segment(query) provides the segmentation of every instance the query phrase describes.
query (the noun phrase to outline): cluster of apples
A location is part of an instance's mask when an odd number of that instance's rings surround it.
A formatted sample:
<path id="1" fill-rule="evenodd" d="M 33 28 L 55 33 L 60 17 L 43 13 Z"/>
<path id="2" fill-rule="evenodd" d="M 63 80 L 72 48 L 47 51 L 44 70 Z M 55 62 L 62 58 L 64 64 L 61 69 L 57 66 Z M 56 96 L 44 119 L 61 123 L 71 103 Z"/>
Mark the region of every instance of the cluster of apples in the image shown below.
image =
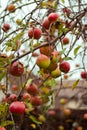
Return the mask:
<path id="1" fill-rule="evenodd" d="M 62 118 L 64 117 L 65 120 L 67 119 L 71 120 L 72 116 L 72 110 L 68 108 L 62 108 L 60 113 L 62 113 Z M 80 122 L 74 122 L 73 120 L 72 124 L 72 128 L 75 128 L 77 130 L 83 130 L 83 126 L 78 123 Z M 47 115 L 49 115 L 49 116 L 54 118 L 55 120 L 57 113 L 55 110 L 51 110 L 51 109 L 47 111 Z M 64 126 L 66 121 L 64 123 L 62 122 L 64 124 L 58 124 L 58 128 L 57 126 L 58 130 L 63 130 L 67 127 L 65 126 Z M 82 120 L 87 121 L 87 113 L 83 113 L 82 118 Z M 61 114 L 59 114 L 60 119 L 61 117 L 60 116 Z M 64 120 L 63 119 L 63 121 L 64 121 Z M 67 124 L 67 123 L 66 122 L 66 124 Z"/>
<path id="2" fill-rule="evenodd" d="M 52 45 L 46 45 L 48 46 L 44 46 L 39 49 L 40 51 L 40 53 L 38 57 L 37 56 L 36 64 L 40 67 L 38 68 L 43 69 L 43 71 L 48 73 L 54 78 L 56 78 L 60 76 L 61 75 L 61 71 L 65 73 L 68 73 L 70 69 L 70 64 L 68 62 L 64 61 L 63 62 L 61 57 L 62 56 L 60 56 L 58 51 L 54 50 L 54 46 Z M 51 13 L 48 15 L 49 16 L 45 18 L 42 23 L 42 28 L 43 28 L 47 30 L 49 29 L 52 23 L 56 23 L 59 18 L 59 14 L 57 13 Z M 36 27 L 33 27 L 29 29 L 28 34 L 29 38 L 40 39 L 42 35 L 42 30 L 40 28 Z M 67 45 L 69 42 L 69 38 L 67 37 L 65 37 L 62 39 L 62 43 L 65 45 Z M 45 44 L 44 42 L 40 45 L 44 45 Z"/>
<path id="3" fill-rule="evenodd" d="M 27 107 L 27 103 L 31 103 L 32 107 L 37 107 L 43 104 L 43 100 L 42 99 L 39 95 L 39 89 L 36 84 L 32 83 L 31 83 L 26 86 L 24 91 L 21 96 L 20 100 L 19 100 L 17 95 L 13 93 L 11 94 L 7 94 L 3 101 L 1 102 L 7 102 L 9 105 L 9 112 L 15 115 L 16 115 L 16 114 L 20 116 L 25 114 L 28 108 Z M 1 127 L 0 130 L 7 130 L 3 127 Z M 14 89 L 12 90 L 17 90 L 17 87 L 15 84 L 14 88 L 16 87 L 16 89 Z"/>
<path id="4" fill-rule="evenodd" d="M 61 61 L 61 58 L 58 52 L 59 51 L 54 50 L 51 52 L 50 46 L 46 46 L 48 47 L 44 47 L 40 48 L 40 54 L 37 58 L 36 63 L 39 67 L 41 69 L 42 68 L 43 69 L 45 73 L 49 73 L 51 77 L 52 76 L 54 78 L 56 78 L 60 76 L 61 76 L 61 71 L 65 73 L 68 73 L 70 69 L 70 64 L 69 63 L 65 61 Z M 49 50 L 47 52 L 47 54 L 45 50 Z"/>

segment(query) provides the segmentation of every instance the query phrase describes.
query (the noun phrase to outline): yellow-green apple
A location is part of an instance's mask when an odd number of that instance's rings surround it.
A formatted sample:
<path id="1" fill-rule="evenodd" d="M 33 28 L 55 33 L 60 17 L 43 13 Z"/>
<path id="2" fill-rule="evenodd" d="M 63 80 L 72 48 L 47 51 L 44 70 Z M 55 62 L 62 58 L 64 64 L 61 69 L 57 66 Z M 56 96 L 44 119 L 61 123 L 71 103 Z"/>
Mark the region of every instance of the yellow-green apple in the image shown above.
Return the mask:
<path id="1" fill-rule="evenodd" d="M 63 98 L 62 97 L 59 101 L 61 105 L 65 105 L 67 103 L 67 99 Z"/>
<path id="2" fill-rule="evenodd" d="M 51 76 L 54 78 L 57 78 L 61 76 L 61 72 L 59 68 L 56 68 L 55 70 L 51 72 Z"/>
<path id="3" fill-rule="evenodd" d="M 41 93 L 44 94 L 49 94 L 50 92 L 50 87 L 49 89 L 46 85 L 46 88 L 45 86 L 41 88 Z"/>
<path id="4" fill-rule="evenodd" d="M 69 108 L 65 108 L 64 111 L 63 111 L 65 116 L 70 116 L 71 114 L 71 110 Z"/>
<path id="5" fill-rule="evenodd" d="M 36 63 L 40 68 L 44 68 L 44 69 L 48 68 L 48 67 L 50 64 L 50 58 L 47 56 L 43 54 L 40 54 L 37 58 Z"/>
<path id="6" fill-rule="evenodd" d="M 45 116 L 40 114 L 38 118 L 39 121 L 44 122 L 46 121 Z"/>
<path id="7" fill-rule="evenodd" d="M 53 63 L 57 63 L 58 61 L 58 56 L 59 52 L 57 51 L 53 51 L 51 54 L 51 60 Z"/>
<path id="8" fill-rule="evenodd" d="M 51 62 L 47 69 L 50 71 L 50 72 L 55 70 L 58 66 L 58 64 L 56 63 Z"/>
<path id="9" fill-rule="evenodd" d="M 60 125 L 59 127 L 58 125 L 58 130 L 64 130 L 64 126 Z"/>

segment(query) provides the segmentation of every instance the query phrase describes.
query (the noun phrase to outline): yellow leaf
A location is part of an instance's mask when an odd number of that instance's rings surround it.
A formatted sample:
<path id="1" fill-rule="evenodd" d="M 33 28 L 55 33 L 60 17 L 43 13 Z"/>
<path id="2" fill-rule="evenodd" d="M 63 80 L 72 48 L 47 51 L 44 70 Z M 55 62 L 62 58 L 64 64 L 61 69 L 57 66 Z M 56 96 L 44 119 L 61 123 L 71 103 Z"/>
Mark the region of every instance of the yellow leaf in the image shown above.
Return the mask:
<path id="1" fill-rule="evenodd" d="M 74 90 L 76 88 L 79 81 L 79 79 L 75 81 L 72 86 L 72 90 Z"/>

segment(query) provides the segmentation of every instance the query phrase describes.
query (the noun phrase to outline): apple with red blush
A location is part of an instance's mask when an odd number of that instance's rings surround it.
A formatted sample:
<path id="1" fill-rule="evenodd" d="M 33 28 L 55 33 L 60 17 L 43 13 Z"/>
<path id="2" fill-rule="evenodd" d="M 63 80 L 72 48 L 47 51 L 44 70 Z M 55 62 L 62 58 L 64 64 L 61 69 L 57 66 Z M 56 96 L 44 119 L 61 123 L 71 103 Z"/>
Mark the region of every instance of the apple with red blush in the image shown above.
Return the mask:
<path id="1" fill-rule="evenodd" d="M 10 12 L 14 12 L 16 8 L 15 9 L 15 5 L 12 3 L 7 6 L 7 10 Z"/>
<path id="2" fill-rule="evenodd" d="M 28 32 L 28 34 L 29 38 L 33 38 L 38 40 L 38 38 L 39 40 L 42 34 L 42 32 L 40 28 L 34 27 L 36 28 L 30 28 Z"/>
<path id="3" fill-rule="evenodd" d="M 20 101 L 15 101 L 11 103 L 9 107 L 9 111 L 14 114 L 21 114 L 21 115 L 25 113 L 25 111 L 26 107 L 24 103 Z"/>
<path id="4" fill-rule="evenodd" d="M 42 23 L 42 25 L 45 29 L 49 29 L 50 25 L 51 22 L 50 22 L 48 18 L 45 18 Z"/>
<path id="5" fill-rule="evenodd" d="M 44 69 L 48 68 L 48 67 L 50 64 L 50 58 L 47 56 L 43 54 L 40 54 L 37 58 L 36 63 L 40 68 L 44 68 Z"/>
<path id="6" fill-rule="evenodd" d="M 62 61 L 59 66 L 59 68 L 62 72 L 67 73 L 70 71 L 70 63 L 69 63 L 66 61 Z"/>
<path id="7" fill-rule="evenodd" d="M 41 97 L 39 96 L 33 96 L 32 98 L 31 96 L 30 103 L 34 106 L 38 106 L 42 105 L 43 102 Z"/>
<path id="8" fill-rule="evenodd" d="M 82 79 L 86 79 L 87 77 L 87 72 L 86 71 L 82 71 L 81 74 L 80 74 Z"/>
<path id="9" fill-rule="evenodd" d="M 10 29 L 10 24 L 6 23 L 4 23 L 2 27 L 2 30 L 7 33 Z"/>
<path id="10" fill-rule="evenodd" d="M 14 76 L 18 76 L 19 77 L 23 75 L 24 71 L 24 67 L 22 63 L 20 62 L 14 61 L 16 62 L 11 63 L 7 68 L 8 69 L 8 73 Z"/>
<path id="11" fill-rule="evenodd" d="M 62 40 L 63 45 L 65 45 L 69 44 L 69 40 L 70 41 L 68 37 L 64 37 Z"/>
<path id="12" fill-rule="evenodd" d="M 27 93 L 23 93 L 23 99 L 24 101 L 29 100 L 30 100 L 31 96 L 30 94 L 26 92 Z"/>
<path id="13" fill-rule="evenodd" d="M 48 16 L 48 20 L 51 22 L 56 22 L 59 17 L 59 14 L 54 12 L 50 13 Z"/>
<path id="14" fill-rule="evenodd" d="M 35 95 L 39 93 L 39 90 L 36 84 L 33 83 L 29 84 L 26 88 L 27 92 L 32 95 Z"/>
<path id="15" fill-rule="evenodd" d="M 6 130 L 6 128 L 5 127 L 1 127 L 0 125 L 0 130 Z"/>

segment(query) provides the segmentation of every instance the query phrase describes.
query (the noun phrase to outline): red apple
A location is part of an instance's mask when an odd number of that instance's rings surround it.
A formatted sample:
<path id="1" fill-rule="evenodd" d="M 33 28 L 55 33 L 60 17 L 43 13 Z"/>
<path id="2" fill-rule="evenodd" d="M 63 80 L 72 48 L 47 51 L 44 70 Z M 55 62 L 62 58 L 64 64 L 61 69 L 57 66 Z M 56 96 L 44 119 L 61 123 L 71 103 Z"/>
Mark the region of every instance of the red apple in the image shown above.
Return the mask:
<path id="1" fill-rule="evenodd" d="M 50 88 L 46 86 L 47 87 L 42 87 L 41 89 L 41 93 L 44 94 L 49 94 L 50 92 Z"/>
<path id="2" fill-rule="evenodd" d="M 5 127 L 0 127 L 0 130 L 6 130 Z"/>
<path id="3" fill-rule="evenodd" d="M 58 130 L 64 130 L 64 126 L 60 125 L 59 127 L 58 125 Z"/>
<path id="4" fill-rule="evenodd" d="M 45 18 L 42 23 L 42 25 L 45 29 L 49 29 L 50 25 L 50 22 L 48 18 Z"/>
<path id="5" fill-rule="evenodd" d="M 35 96 L 31 97 L 30 101 L 32 105 L 37 106 L 42 105 L 42 99 L 38 96 Z"/>
<path id="6" fill-rule="evenodd" d="M 19 88 L 18 85 L 12 85 L 11 89 L 13 90 L 11 91 L 18 91 Z"/>
<path id="7" fill-rule="evenodd" d="M 45 55 L 41 54 L 37 57 L 36 63 L 40 68 L 44 68 L 44 69 L 48 68 L 48 67 L 50 64 L 50 58 Z"/>
<path id="8" fill-rule="evenodd" d="M 51 72 L 51 76 L 54 78 L 57 78 L 61 76 L 61 72 L 59 68 L 56 68 L 55 70 Z"/>
<path id="9" fill-rule="evenodd" d="M 52 40 L 52 37 L 48 36 L 45 36 L 45 40 L 48 41 Z"/>
<path id="10" fill-rule="evenodd" d="M 64 37 L 62 40 L 63 45 L 65 45 L 69 44 L 69 38 L 68 37 Z"/>
<path id="11" fill-rule="evenodd" d="M 87 24 L 84 25 L 84 30 L 87 30 Z"/>
<path id="12" fill-rule="evenodd" d="M 50 13 L 48 17 L 49 21 L 54 22 L 56 22 L 59 17 L 59 14 L 57 13 Z"/>
<path id="13" fill-rule="evenodd" d="M 47 45 L 49 46 L 44 46 L 40 48 L 40 53 L 46 55 L 46 56 L 50 56 L 53 51 L 54 47 L 53 49 L 53 46 Z M 41 44 L 44 45 L 44 43 Z"/>
<path id="14" fill-rule="evenodd" d="M 71 115 L 71 110 L 67 108 L 65 108 L 64 111 L 63 111 L 65 116 L 67 116 Z"/>
<path id="15" fill-rule="evenodd" d="M 32 57 L 38 57 L 40 55 L 38 53 L 34 52 L 32 53 Z"/>
<path id="16" fill-rule="evenodd" d="M 63 13 L 67 13 L 66 14 L 68 17 L 71 13 L 71 10 L 65 7 L 62 9 Z"/>
<path id="17" fill-rule="evenodd" d="M 37 86 L 38 85 L 36 85 L 33 83 L 29 84 L 26 88 L 27 92 L 32 95 L 34 95 L 38 94 L 39 90 Z"/>
<path id="18" fill-rule="evenodd" d="M 24 93 L 23 96 L 23 100 L 30 100 L 31 96 L 29 93 Z"/>
<path id="19" fill-rule="evenodd" d="M 59 68 L 62 72 L 67 73 L 69 72 L 70 68 L 70 64 L 68 62 L 64 61 L 60 63 Z"/>
<path id="20" fill-rule="evenodd" d="M 25 108 L 26 108 L 24 103 L 19 101 L 15 101 L 11 103 L 9 109 L 11 113 L 20 114 L 24 114 L 25 110 Z"/>
<path id="21" fill-rule="evenodd" d="M 49 110 L 47 113 L 49 114 L 47 115 L 54 116 L 56 115 L 56 112 L 53 110 Z"/>
<path id="22" fill-rule="evenodd" d="M 10 12 L 14 12 L 15 10 L 15 5 L 14 4 L 10 4 L 7 6 L 7 10 Z"/>
<path id="23" fill-rule="evenodd" d="M 82 71 L 81 73 L 81 77 L 82 79 L 86 79 L 87 77 L 87 72 L 86 71 Z"/>
<path id="24" fill-rule="evenodd" d="M 11 75 L 16 76 L 22 76 L 23 72 L 24 72 L 24 68 L 22 63 L 18 62 L 15 62 L 11 63 L 12 64 L 8 67 L 8 71 Z"/>
<path id="25" fill-rule="evenodd" d="M 28 32 L 28 34 L 29 38 L 33 38 L 39 40 L 37 39 L 41 39 L 40 38 L 42 34 L 42 33 L 41 29 L 36 27 L 37 28 L 30 28 Z"/>
<path id="26" fill-rule="evenodd" d="M 79 126 L 75 129 L 78 130 L 83 130 L 83 127 L 81 126 Z"/>
<path id="27" fill-rule="evenodd" d="M 10 28 L 10 25 L 8 23 L 4 23 L 2 27 L 2 28 L 4 32 L 8 32 Z"/>
<path id="28" fill-rule="evenodd" d="M 9 101 L 15 101 L 17 99 L 17 95 L 16 94 L 12 94 L 8 97 Z"/>
<path id="29" fill-rule="evenodd" d="M 87 120 L 87 114 L 86 112 L 83 116 L 83 118 Z"/>
<path id="30" fill-rule="evenodd" d="M 66 74 L 64 74 L 64 79 L 68 79 L 69 76 Z"/>

